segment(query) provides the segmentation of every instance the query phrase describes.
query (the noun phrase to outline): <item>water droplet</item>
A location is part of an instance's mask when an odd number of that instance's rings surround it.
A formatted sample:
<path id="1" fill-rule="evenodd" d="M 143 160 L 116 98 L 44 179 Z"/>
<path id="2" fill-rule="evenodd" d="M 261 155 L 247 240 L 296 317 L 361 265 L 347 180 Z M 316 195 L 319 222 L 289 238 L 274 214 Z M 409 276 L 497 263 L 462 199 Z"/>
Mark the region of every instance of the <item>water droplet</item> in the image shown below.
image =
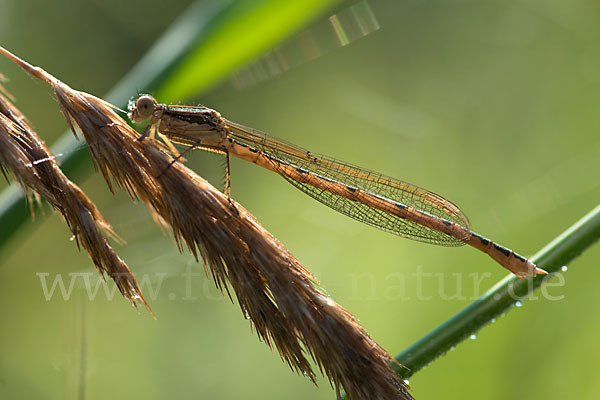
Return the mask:
<path id="1" fill-rule="evenodd" d="M 523 305 L 524 304 L 520 301 L 517 301 L 515 304 L 516 307 L 522 307 Z"/>
<path id="2" fill-rule="evenodd" d="M 562 266 L 561 269 L 564 273 L 565 272 L 568 270 L 568 267 L 566 266 Z"/>
<path id="3" fill-rule="evenodd" d="M 454 351 L 455 350 L 455 346 L 451 346 L 450 351 Z"/>
<path id="4" fill-rule="evenodd" d="M 492 318 L 491 321 L 491 323 L 495 323 L 496 322 L 496 318 Z"/>
<path id="5" fill-rule="evenodd" d="M 469 338 L 472 340 L 473 340 L 477 339 L 477 335 L 475 334 L 471 334 Z"/>

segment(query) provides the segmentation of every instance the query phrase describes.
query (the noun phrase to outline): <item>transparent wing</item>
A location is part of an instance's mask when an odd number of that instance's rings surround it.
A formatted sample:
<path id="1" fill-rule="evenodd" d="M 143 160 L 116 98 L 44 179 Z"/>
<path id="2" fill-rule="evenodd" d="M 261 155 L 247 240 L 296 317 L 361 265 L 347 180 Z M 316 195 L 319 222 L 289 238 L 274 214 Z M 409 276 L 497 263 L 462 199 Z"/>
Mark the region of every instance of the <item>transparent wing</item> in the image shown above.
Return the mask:
<path id="1" fill-rule="evenodd" d="M 414 185 L 319 154 L 313 153 L 292 144 L 258 131 L 230 121 L 226 122 L 233 138 L 263 152 L 267 159 L 271 160 L 274 169 L 293 185 L 305 193 L 337 211 L 369 225 L 400 236 L 427 243 L 448 246 L 461 246 L 463 242 L 454 237 L 397 216 L 380 209 L 375 208 L 293 179 L 280 165 L 287 164 L 315 174 L 329 182 L 340 183 L 348 187 L 360 189 L 374 196 L 375 201 L 381 198 L 410 207 L 457 224 L 471 231 L 468 218 L 456 205 L 436 194 Z"/>

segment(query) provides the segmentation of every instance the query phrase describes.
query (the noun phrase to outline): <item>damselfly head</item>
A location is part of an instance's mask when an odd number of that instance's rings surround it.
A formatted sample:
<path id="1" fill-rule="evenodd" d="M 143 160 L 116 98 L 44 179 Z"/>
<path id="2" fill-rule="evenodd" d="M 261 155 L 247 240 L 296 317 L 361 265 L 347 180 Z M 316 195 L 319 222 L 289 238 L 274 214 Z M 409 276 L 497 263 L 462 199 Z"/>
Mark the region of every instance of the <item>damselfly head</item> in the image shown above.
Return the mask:
<path id="1" fill-rule="evenodd" d="M 129 112 L 128 116 L 131 121 L 136 122 L 140 122 L 145 120 L 149 118 L 153 113 L 157 104 L 156 100 L 150 95 L 142 94 L 134 101 L 130 101 L 128 107 Z"/>

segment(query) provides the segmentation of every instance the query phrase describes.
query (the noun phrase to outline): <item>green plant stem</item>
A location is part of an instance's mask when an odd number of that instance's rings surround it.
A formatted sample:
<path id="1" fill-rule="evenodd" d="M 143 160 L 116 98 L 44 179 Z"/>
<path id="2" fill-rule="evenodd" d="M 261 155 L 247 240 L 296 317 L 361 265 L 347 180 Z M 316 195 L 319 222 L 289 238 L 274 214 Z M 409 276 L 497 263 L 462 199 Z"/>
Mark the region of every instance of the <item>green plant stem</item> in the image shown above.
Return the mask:
<path id="1" fill-rule="evenodd" d="M 510 275 L 500 281 L 485 294 L 394 358 L 407 368 L 394 366 L 398 373 L 406 379 L 468 337 L 476 332 L 493 319 L 501 315 L 520 301 L 538 287 L 548 281 L 554 273 L 559 273 L 562 267 L 568 264 L 588 247 L 600 238 L 600 206 L 598 206 L 533 256 L 531 260 L 548 271 L 549 275 L 526 279 L 520 279 Z"/>
<path id="2" fill-rule="evenodd" d="M 520 279 L 511 274 L 500 281 L 487 292 L 468 306 L 426 335 L 394 358 L 400 365 L 395 364 L 391 365 L 402 378 L 407 379 L 458 344 L 466 338 L 474 334 L 494 319 L 503 314 L 512 307 L 550 279 L 555 274 L 560 272 L 562 267 L 567 265 L 600 238 L 600 205 L 590 212 L 561 234 L 532 257 L 532 261 L 546 270 L 549 274 L 526 279 Z"/>

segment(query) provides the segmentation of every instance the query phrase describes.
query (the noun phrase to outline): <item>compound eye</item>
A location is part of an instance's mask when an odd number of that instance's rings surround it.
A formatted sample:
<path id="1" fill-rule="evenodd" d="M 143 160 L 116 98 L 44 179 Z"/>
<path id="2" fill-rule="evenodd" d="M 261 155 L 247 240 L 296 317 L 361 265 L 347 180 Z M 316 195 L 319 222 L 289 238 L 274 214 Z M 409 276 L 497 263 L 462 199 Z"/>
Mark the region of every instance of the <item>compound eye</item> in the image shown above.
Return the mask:
<path id="1" fill-rule="evenodd" d="M 136 117 L 135 119 L 140 121 L 146 119 L 150 117 L 154 111 L 157 103 L 153 97 L 149 95 L 143 95 L 136 99 L 134 116 Z"/>

